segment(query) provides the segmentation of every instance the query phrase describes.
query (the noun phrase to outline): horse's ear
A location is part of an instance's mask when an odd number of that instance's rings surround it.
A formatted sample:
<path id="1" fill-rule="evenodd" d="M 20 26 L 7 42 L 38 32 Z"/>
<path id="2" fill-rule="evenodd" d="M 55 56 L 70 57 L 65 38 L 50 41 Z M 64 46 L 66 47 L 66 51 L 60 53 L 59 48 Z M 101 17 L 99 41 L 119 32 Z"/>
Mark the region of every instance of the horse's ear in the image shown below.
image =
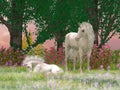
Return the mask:
<path id="1" fill-rule="evenodd" d="M 82 23 L 78 22 L 78 26 L 82 25 L 80 24 Z"/>

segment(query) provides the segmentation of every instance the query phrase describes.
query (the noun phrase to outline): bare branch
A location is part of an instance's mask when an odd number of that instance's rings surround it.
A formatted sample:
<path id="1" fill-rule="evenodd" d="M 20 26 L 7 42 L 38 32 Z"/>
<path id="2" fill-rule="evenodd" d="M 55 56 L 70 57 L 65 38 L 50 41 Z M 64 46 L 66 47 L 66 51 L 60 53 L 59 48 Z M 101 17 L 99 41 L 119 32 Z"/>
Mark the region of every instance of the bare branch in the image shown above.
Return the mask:
<path id="1" fill-rule="evenodd" d="M 112 37 L 113 36 L 115 35 L 116 31 L 112 32 L 112 33 L 106 40 L 106 42 L 110 40 Z"/>

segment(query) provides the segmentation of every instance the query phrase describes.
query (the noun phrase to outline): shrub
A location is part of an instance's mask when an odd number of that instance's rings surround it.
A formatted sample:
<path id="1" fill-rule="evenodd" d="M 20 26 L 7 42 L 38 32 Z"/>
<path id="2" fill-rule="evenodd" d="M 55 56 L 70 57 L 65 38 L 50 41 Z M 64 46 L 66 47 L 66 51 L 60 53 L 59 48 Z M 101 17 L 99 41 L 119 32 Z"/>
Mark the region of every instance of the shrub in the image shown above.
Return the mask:
<path id="1" fill-rule="evenodd" d="M 90 63 L 91 69 L 100 69 L 101 67 L 101 65 L 104 69 L 108 69 L 108 66 L 110 69 L 110 64 L 112 60 L 111 57 L 111 52 L 110 48 L 106 45 L 102 46 L 102 48 L 98 48 L 98 46 L 94 45 L 93 52 L 92 50 L 91 58 L 89 59 L 91 59 Z M 46 48 L 45 53 L 45 59 L 46 63 L 52 64 L 63 65 L 64 67 L 64 59 L 65 55 L 64 57 L 64 52 L 63 48 L 59 48 L 58 52 L 54 47 L 51 47 L 50 50 L 47 50 Z M 68 63 L 69 65 L 67 66 L 71 66 L 68 68 L 72 68 L 72 64 L 71 60 L 67 60 L 70 61 Z M 87 62 L 83 60 L 83 65 L 85 69 L 87 63 L 85 63 Z M 76 68 L 79 68 L 79 63 L 77 63 L 76 66 Z"/>
<path id="2" fill-rule="evenodd" d="M 0 65 L 13 66 L 11 65 L 18 66 L 16 65 L 21 65 L 21 63 L 25 56 L 22 51 L 18 49 L 16 50 L 15 50 L 12 48 L 4 49 L 6 48 L 0 48 Z"/>
<path id="3" fill-rule="evenodd" d="M 91 58 L 90 65 L 92 69 L 96 69 L 101 68 L 101 66 L 105 69 L 107 69 L 110 65 L 111 59 L 112 61 L 111 56 L 111 51 L 109 47 L 110 46 L 105 45 L 100 48 L 99 49 L 97 45 L 94 45 L 93 52 L 92 50 Z"/>
<path id="4" fill-rule="evenodd" d="M 30 51 L 27 51 L 27 55 L 35 55 L 42 56 L 43 58 L 44 54 L 44 46 L 43 48 L 42 44 L 38 44 L 35 48 L 34 46 Z M 22 49 L 24 50 L 28 48 L 29 46 L 27 40 L 26 35 L 24 35 L 22 41 Z M 28 32 L 28 37 L 30 45 L 31 46 L 34 42 L 32 36 L 30 31 L 29 33 L 30 29 Z"/>
<path id="5" fill-rule="evenodd" d="M 64 65 L 64 55 L 63 48 L 59 48 L 58 52 L 54 47 L 51 47 L 50 50 L 47 50 L 46 48 L 45 53 L 45 59 L 46 63 L 52 64 L 63 65 Z"/>
<path id="6" fill-rule="evenodd" d="M 35 55 L 39 56 L 44 57 L 45 51 L 44 47 L 40 44 L 37 45 L 37 46 L 33 48 L 28 52 L 27 51 L 27 55 Z"/>
<path id="7" fill-rule="evenodd" d="M 120 63 L 120 50 L 114 50 L 116 51 L 112 51 L 112 57 L 113 63 L 118 64 L 116 63 Z"/>

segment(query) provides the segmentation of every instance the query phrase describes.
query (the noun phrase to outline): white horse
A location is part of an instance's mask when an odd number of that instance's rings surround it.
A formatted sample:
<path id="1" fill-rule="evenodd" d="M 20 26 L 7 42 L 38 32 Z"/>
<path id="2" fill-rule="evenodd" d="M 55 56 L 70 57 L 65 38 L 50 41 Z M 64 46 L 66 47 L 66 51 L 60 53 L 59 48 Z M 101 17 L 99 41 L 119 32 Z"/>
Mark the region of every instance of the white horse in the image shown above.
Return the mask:
<path id="1" fill-rule="evenodd" d="M 33 72 L 47 73 L 58 74 L 65 72 L 63 70 L 63 69 L 58 66 L 54 64 L 40 63 L 41 64 L 37 64 L 34 69 Z"/>
<path id="2" fill-rule="evenodd" d="M 90 68 L 90 64 L 89 66 L 90 61 L 90 57 L 92 50 L 94 42 L 94 32 L 93 28 L 91 24 L 86 22 L 83 22 L 83 24 L 82 22 L 78 28 L 78 32 L 77 33 L 73 32 L 68 33 L 65 38 L 65 65 L 66 63 L 65 68 L 67 72 L 68 70 L 67 64 L 67 60 L 70 56 L 71 59 L 73 59 L 73 66 L 74 68 L 72 69 L 76 70 L 75 69 L 76 58 L 79 58 L 80 64 L 80 72 L 82 72 L 82 62 L 83 54 L 86 53 L 87 57 L 87 68 L 89 72 Z"/>
<path id="3" fill-rule="evenodd" d="M 49 64 L 45 63 L 43 58 L 42 57 L 32 56 L 28 56 L 24 59 L 26 60 L 23 60 L 23 65 L 26 66 L 29 71 L 30 72 L 34 72 L 47 73 L 51 73 L 56 74 L 65 72 L 63 70 L 63 69 L 58 66 L 54 64 Z"/>
<path id="4" fill-rule="evenodd" d="M 28 67 L 26 68 L 30 71 L 28 72 L 32 72 L 32 71 L 36 65 L 44 62 L 44 59 L 42 57 L 34 56 L 25 56 L 27 57 L 23 60 L 22 65 Z"/>

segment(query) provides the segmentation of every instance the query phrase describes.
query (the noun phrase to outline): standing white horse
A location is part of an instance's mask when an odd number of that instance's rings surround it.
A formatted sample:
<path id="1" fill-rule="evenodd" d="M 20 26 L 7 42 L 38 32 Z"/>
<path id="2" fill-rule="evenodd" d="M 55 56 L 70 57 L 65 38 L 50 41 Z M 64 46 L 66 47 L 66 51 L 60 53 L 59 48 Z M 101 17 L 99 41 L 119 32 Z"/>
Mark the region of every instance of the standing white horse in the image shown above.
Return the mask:
<path id="1" fill-rule="evenodd" d="M 83 24 L 82 22 L 78 28 L 78 32 L 77 33 L 73 32 L 68 33 L 65 38 L 65 65 L 66 63 L 65 67 L 66 71 L 68 71 L 67 60 L 70 56 L 71 59 L 73 59 L 73 66 L 74 68 L 73 68 L 75 71 L 75 66 L 76 60 L 78 57 L 80 61 L 80 72 L 82 72 L 82 59 L 85 52 L 87 56 L 87 68 L 89 72 L 90 68 L 90 57 L 92 50 L 94 42 L 94 32 L 93 28 L 91 24 L 86 22 L 83 22 Z"/>

